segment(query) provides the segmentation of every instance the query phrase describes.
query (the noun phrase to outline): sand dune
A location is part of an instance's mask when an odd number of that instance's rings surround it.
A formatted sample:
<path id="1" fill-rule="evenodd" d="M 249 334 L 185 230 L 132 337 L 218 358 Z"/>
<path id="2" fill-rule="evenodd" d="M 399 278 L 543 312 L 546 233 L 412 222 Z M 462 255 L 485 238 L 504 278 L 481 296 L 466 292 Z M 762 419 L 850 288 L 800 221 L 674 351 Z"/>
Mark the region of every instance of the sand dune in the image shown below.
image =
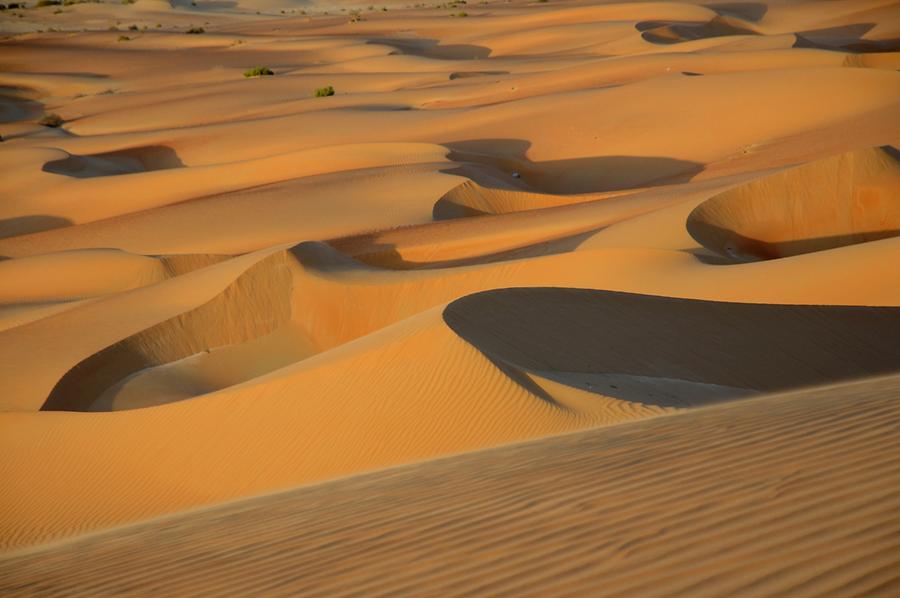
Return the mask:
<path id="1" fill-rule="evenodd" d="M 900 164 L 893 148 L 872 148 L 829 158 L 754 181 L 709 199 L 691 213 L 687 223 L 688 230 L 703 245 L 722 254 L 739 259 L 769 259 L 801 254 L 900 235 Z"/>
<path id="2" fill-rule="evenodd" d="M 356 594 L 815 594 L 890 593 L 896 581 L 892 441 L 900 359 L 900 176 L 900 13 L 894 0 L 647 2 L 491 0 L 422 5 L 280 0 L 139 1 L 48 4 L 0 11 L 0 465 L 0 587 L 12 594 L 219 593 Z"/>
<path id="3" fill-rule="evenodd" d="M 0 559 L 0 585 L 6 592 L 47 592 L 71 595 L 140 591 L 172 593 L 264 591 L 273 594 L 341 595 L 351 593 L 576 595 L 602 588 L 605 594 L 669 595 L 679 592 L 790 594 L 890 594 L 896 589 L 897 467 L 898 381 L 896 376 L 721 405 L 681 415 L 550 438 L 368 474 L 136 524 Z"/>

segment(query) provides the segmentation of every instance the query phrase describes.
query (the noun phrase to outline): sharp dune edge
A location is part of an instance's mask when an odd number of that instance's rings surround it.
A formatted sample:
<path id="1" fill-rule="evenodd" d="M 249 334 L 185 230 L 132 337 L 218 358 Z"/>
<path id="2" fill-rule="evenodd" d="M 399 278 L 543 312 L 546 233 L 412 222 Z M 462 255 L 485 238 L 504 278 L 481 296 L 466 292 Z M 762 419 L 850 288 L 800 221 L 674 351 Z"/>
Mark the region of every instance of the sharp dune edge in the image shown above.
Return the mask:
<path id="1" fill-rule="evenodd" d="M 391 595 L 888 595 L 900 592 L 898 426 L 900 393 L 900 6 L 889 0 L 722 2 L 491 1 L 418 6 L 252 0 L 228 3 L 139 0 L 6 8 L 0 15 L 0 592 L 12 595 L 218 594 Z M 264 65 L 274 76 L 243 77 L 246 70 Z M 316 89 L 331 85 L 335 95 L 314 98 Z"/>

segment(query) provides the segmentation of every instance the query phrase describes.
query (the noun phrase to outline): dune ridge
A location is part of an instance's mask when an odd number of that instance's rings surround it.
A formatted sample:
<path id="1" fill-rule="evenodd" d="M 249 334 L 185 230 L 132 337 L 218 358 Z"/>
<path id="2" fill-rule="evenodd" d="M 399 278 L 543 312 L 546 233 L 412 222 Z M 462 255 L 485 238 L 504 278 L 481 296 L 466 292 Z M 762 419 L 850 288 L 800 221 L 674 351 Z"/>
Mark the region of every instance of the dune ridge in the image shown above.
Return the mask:
<path id="1" fill-rule="evenodd" d="M 900 169 L 900 13 L 894 0 L 627 1 L 561 0 L 363 6 L 320 0 L 136 0 L 0 9 L 0 546 L 0 591 L 14 595 L 84 595 L 134 593 L 666 595 L 894 593 L 897 586 L 896 405 L 900 367 Z"/>

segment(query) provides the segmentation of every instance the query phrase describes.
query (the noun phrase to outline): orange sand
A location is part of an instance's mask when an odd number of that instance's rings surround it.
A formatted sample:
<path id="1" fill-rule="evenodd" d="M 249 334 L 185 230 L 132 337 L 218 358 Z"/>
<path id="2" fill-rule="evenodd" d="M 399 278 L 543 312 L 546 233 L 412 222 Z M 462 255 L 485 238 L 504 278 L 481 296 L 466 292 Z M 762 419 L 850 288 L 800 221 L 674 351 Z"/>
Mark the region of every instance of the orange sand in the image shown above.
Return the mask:
<path id="1" fill-rule="evenodd" d="M 244 0 L 233 6 L 142 0 L 0 11 L 0 454 L 0 589 L 67 594 L 230 591 L 315 594 L 590 593 L 602 585 L 610 593 L 848 593 L 897 589 L 897 472 L 890 459 L 900 361 L 900 10 L 893 0 L 722 2 L 491 1 L 448 7 Z M 275 76 L 243 77 L 256 65 L 272 68 Z M 63 118 L 60 128 L 38 124 L 50 112 Z M 336 95 L 313 97 L 326 84 Z"/>

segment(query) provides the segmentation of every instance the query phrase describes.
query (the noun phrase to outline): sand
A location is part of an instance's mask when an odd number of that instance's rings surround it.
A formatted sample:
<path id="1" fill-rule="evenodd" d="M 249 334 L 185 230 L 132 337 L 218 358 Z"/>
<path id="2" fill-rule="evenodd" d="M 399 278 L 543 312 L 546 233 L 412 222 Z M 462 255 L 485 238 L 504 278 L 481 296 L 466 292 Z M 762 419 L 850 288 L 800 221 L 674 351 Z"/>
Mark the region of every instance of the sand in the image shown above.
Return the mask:
<path id="1" fill-rule="evenodd" d="M 605 595 L 741 594 L 890 595 L 897 591 L 897 489 L 900 473 L 897 463 L 900 379 L 894 376 L 734 402 L 675 415 L 444 458 L 148 521 L 33 550 L 0 561 L 0 586 L 4 591 L 80 595 L 112 594 L 135 591 L 172 594 L 265 592 L 274 595 L 416 594 L 427 595 L 582 595 L 600 590 Z"/>
<path id="2" fill-rule="evenodd" d="M 136 1 L 6 9 L 0 13 L 0 541 L 0 589 L 13 594 L 219 593 L 574 594 L 889 593 L 896 590 L 898 475 L 892 457 L 900 361 L 900 7 L 888 0 L 693 2 L 512 1 L 420 6 L 254 0 L 231 3 Z M 331 85 L 335 95 L 315 98 L 315 89 Z M 275 75 L 244 77 L 260 65 Z M 61 126 L 39 124 L 52 113 Z"/>

